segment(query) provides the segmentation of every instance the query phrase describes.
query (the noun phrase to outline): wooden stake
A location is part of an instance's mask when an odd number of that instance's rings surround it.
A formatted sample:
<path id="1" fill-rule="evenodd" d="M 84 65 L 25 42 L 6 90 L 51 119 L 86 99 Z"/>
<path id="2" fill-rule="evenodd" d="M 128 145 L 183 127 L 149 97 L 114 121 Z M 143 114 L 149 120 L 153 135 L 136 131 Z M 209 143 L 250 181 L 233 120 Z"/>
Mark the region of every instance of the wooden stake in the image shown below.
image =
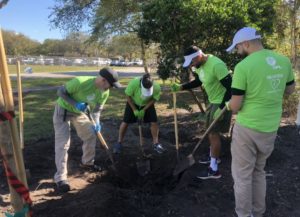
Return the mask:
<path id="1" fill-rule="evenodd" d="M 3 41 L 1 28 L 0 30 L 0 65 L 1 81 L 1 85 L 3 94 L 4 102 L 4 111 L 14 111 L 14 106 L 13 97 L 10 79 L 9 77 L 5 51 Z M 15 174 L 22 183 L 27 187 L 28 187 L 26 177 L 24 164 L 22 152 L 20 145 L 18 129 L 16 120 L 15 118 L 9 122 L 8 121 L 11 134 L 11 138 L 13 150 L 14 160 L 15 162 L 16 172 Z"/>
<path id="2" fill-rule="evenodd" d="M 0 150 L 2 154 L 8 165 L 12 171 L 12 172 L 16 174 L 17 170 L 14 162 L 14 158 L 12 146 L 11 141 L 11 134 L 9 125 L 8 121 L 6 121 L 0 123 Z M 22 199 L 18 193 L 14 190 L 14 188 L 9 185 L 10 196 L 11 204 L 14 210 L 17 211 L 21 211 L 23 207 L 23 203 Z M 1 84 L 0 86 L 0 112 L 3 112 L 5 107 L 2 91 Z"/>
<path id="3" fill-rule="evenodd" d="M 22 85 L 21 72 L 20 61 L 17 61 L 17 77 L 18 89 L 18 93 L 19 117 L 19 123 L 20 137 L 20 141 L 21 149 L 24 149 L 24 121 L 23 106 L 23 102 Z"/>
<path id="4" fill-rule="evenodd" d="M 22 87 L 21 77 L 20 62 L 21 61 L 17 61 L 17 76 L 18 94 L 18 98 L 19 116 L 19 121 L 20 139 L 20 143 L 21 149 L 24 149 L 24 141 L 23 126 L 24 122 L 23 107 Z"/>

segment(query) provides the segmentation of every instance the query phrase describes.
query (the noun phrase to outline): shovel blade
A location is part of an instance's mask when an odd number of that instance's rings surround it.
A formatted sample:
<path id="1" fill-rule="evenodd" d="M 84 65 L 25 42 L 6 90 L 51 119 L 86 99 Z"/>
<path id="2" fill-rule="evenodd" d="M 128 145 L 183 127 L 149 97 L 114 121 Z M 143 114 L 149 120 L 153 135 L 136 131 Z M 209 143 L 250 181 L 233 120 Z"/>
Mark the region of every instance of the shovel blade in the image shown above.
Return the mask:
<path id="1" fill-rule="evenodd" d="M 148 174 L 151 170 L 150 164 L 150 160 L 139 160 L 141 161 L 137 161 L 136 164 L 138 173 L 140 176 L 144 176 Z"/>
<path id="2" fill-rule="evenodd" d="M 176 166 L 173 172 L 173 176 L 176 176 L 183 172 L 190 167 L 195 164 L 195 160 L 193 155 L 191 154 L 189 155 L 176 165 Z"/>

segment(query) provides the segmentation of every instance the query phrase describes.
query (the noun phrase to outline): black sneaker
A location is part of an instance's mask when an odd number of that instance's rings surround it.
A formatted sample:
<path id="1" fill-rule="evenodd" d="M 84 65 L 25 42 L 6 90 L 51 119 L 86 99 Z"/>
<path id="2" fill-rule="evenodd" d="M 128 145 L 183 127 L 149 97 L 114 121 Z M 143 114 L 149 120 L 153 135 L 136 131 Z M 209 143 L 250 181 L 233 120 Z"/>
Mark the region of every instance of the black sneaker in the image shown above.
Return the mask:
<path id="1" fill-rule="evenodd" d="M 113 153 L 116 154 L 121 154 L 122 148 L 122 144 L 118 142 L 119 143 L 114 144 L 113 147 Z"/>
<path id="2" fill-rule="evenodd" d="M 90 165 L 80 164 L 80 167 L 85 170 L 92 172 L 101 172 L 102 170 L 101 166 L 94 164 Z"/>
<path id="3" fill-rule="evenodd" d="M 65 180 L 61 180 L 63 181 L 60 181 L 56 183 L 57 187 L 57 190 L 60 192 L 65 193 L 69 191 L 70 191 L 70 187 L 69 183 Z"/>
<path id="4" fill-rule="evenodd" d="M 209 166 L 208 170 L 204 171 L 198 176 L 196 177 L 203 180 L 208 179 L 217 179 L 221 178 L 222 175 L 221 175 L 217 169 L 217 171 L 213 171 Z"/>
<path id="5" fill-rule="evenodd" d="M 198 162 L 198 163 L 208 165 L 210 164 L 211 157 L 209 155 L 205 155 L 201 157 L 200 158 Z M 219 158 L 217 158 L 217 163 L 220 164 L 221 163 L 221 159 Z"/>

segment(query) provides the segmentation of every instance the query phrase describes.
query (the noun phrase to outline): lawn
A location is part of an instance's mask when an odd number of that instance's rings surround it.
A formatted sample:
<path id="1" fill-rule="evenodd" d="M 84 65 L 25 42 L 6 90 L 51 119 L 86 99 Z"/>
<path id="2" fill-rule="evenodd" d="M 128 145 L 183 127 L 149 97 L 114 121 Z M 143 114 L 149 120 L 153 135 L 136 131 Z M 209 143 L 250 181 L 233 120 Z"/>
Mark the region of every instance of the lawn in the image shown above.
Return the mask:
<path id="1" fill-rule="evenodd" d="M 56 90 L 45 90 L 43 91 L 34 91 L 23 94 L 24 114 L 24 136 L 25 144 L 31 141 L 37 140 L 43 138 L 48 138 L 53 136 L 52 116 L 54 107 L 57 97 Z M 112 89 L 110 96 L 103 112 L 102 117 L 107 119 L 108 118 L 121 119 L 123 114 L 126 98 L 124 95 L 124 89 Z M 38 78 L 34 79 L 26 79 L 22 81 L 22 85 L 23 89 L 47 87 L 63 85 L 66 81 L 71 80 L 68 78 Z M 158 106 L 159 111 L 170 107 L 170 99 L 163 98 Z M 123 85 L 127 85 L 130 80 L 131 79 L 126 78 L 119 80 Z M 16 81 L 12 81 L 12 89 L 17 90 L 17 85 Z M 162 84 L 161 79 L 156 81 Z M 15 109 L 18 110 L 17 104 Z"/>

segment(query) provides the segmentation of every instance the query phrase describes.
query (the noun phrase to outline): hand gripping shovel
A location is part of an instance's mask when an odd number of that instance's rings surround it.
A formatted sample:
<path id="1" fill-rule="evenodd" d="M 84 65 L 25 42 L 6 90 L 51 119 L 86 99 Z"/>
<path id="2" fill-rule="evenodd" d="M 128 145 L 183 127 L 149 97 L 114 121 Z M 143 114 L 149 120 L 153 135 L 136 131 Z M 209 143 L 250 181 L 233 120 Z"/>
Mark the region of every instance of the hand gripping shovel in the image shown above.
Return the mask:
<path id="1" fill-rule="evenodd" d="M 106 153 L 108 154 L 110 161 L 111 159 L 112 164 L 112 168 L 115 170 L 116 170 L 114 160 L 108 146 L 103 137 L 101 133 L 100 132 L 96 132 L 96 134 L 99 140 L 101 145 L 103 146 L 106 151 Z M 96 126 L 96 124 L 94 120 L 91 115 L 89 107 L 88 106 L 85 113 L 91 122 L 93 126 Z"/>
<path id="2" fill-rule="evenodd" d="M 142 155 L 136 163 L 138 174 L 139 172 L 139 175 L 143 176 L 147 175 L 150 171 L 151 169 L 150 164 L 150 160 L 148 159 L 152 156 L 150 155 L 146 155 L 144 151 L 143 144 L 142 128 L 141 124 L 142 120 L 139 119 L 138 121 L 139 135 L 140 143 L 140 147 Z"/>
<path id="3" fill-rule="evenodd" d="M 203 136 L 199 142 L 197 144 L 190 155 L 187 156 L 187 157 L 177 164 L 173 172 L 173 176 L 177 176 L 178 175 L 193 165 L 195 162 L 194 156 L 193 156 L 196 151 L 207 135 L 210 131 L 215 125 L 217 121 L 221 118 L 226 111 L 226 105 L 222 110 L 219 116 L 211 123 L 209 127 L 205 132 Z"/>

